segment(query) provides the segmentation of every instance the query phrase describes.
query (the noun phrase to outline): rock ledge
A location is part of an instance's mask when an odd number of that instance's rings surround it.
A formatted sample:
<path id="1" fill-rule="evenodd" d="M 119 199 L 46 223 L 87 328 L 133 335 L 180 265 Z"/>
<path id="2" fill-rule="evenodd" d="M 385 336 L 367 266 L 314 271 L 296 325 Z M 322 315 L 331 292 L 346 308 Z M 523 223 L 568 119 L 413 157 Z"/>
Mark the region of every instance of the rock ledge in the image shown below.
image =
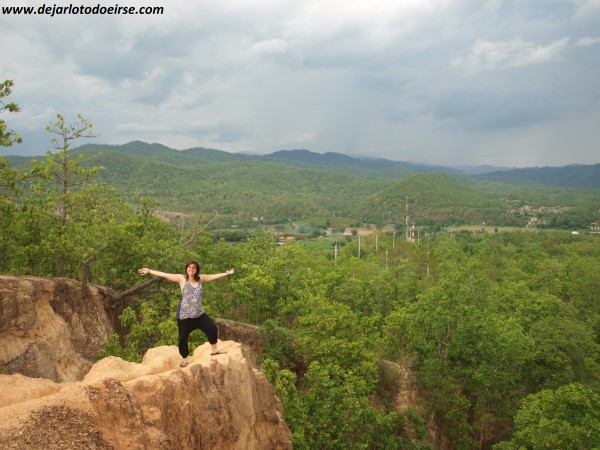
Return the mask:
<path id="1" fill-rule="evenodd" d="M 231 341 L 218 343 L 228 353 L 211 357 L 209 344 L 204 344 L 195 350 L 186 369 L 179 367 L 180 357 L 175 346 L 158 347 L 148 351 L 141 364 L 131 363 L 115 357 L 105 358 L 97 362 L 80 382 L 62 384 L 43 379 L 32 379 L 19 374 L 0 376 L 0 384 L 5 388 L 0 391 L 0 448 L 5 449 L 213 449 L 292 449 L 291 434 L 283 419 L 281 401 L 276 397 L 272 386 L 261 372 L 253 368 L 242 354 L 241 344 Z"/>

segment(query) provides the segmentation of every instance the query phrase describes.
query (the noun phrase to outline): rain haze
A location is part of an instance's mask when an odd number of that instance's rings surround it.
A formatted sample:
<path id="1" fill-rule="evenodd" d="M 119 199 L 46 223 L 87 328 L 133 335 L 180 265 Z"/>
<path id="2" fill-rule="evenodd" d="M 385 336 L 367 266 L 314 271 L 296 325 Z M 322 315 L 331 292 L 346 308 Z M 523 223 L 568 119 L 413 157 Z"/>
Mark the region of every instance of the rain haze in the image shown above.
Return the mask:
<path id="1" fill-rule="evenodd" d="M 43 155 L 51 143 L 45 127 L 59 113 L 71 122 L 80 114 L 93 123 L 96 136 L 91 142 L 120 145 L 136 139 L 180 149 L 206 147 L 232 152 L 269 153 L 284 149 L 302 149 L 443 165 L 489 165 L 512 167 L 551 166 L 600 163 L 600 0 L 495 0 L 483 1 L 461 0 L 326 0 L 127 1 L 110 3 L 84 0 L 83 6 L 163 6 L 163 14 L 92 15 L 78 14 L 1 14 L 0 35 L 3 51 L 0 79 L 15 81 L 10 100 L 20 105 L 21 113 L 1 115 L 10 128 L 21 135 L 24 143 L 0 150 L 0 155 Z M 2 6 L 42 6 L 43 2 L 2 0 Z M 52 2 L 59 8 L 69 3 Z"/>

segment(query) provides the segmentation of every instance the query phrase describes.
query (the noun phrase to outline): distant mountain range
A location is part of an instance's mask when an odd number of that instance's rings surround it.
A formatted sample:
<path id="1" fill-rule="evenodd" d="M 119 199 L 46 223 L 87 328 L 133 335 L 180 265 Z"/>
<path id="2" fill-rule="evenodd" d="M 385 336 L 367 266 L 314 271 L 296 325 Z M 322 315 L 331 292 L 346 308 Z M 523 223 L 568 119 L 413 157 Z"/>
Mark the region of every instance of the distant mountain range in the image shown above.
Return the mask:
<path id="1" fill-rule="evenodd" d="M 522 186 L 548 186 L 573 189 L 600 189 L 600 164 L 590 165 L 571 165 L 559 167 L 510 168 L 486 165 L 476 166 L 459 166 L 455 167 L 414 163 L 405 161 L 395 161 L 381 158 L 361 157 L 354 157 L 339 153 L 329 152 L 321 154 L 304 149 L 282 150 L 269 154 L 263 155 L 243 153 L 230 153 L 214 149 L 200 148 L 193 148 L 185 150 L 175 150 L 160 144 L 150 144 L 139 141 L 134 141 L 123 145 L 109 145 L 87 144 L 75 149 L 77 151 L 104 150 L 118 151 L 131 155 L 144 156 L 157 158 L 166 157 L 178 153 L 182 156 L 207 158 L 213 161 L 241 160 L 268 161 L 299 167 L 330 170 L 356 175 L 371 176 L 398 179 L 417 173 L 434 173 L 465 174 L 478 179 L 494 181 L 506 184 Z"/>
<path id="2" fill-rule="evenodd" d="M 290 166 L 332 171 L 361 176 L 374 176 L 391 179 L 400 179 L 416 173 L 433 173 L 462 174 L 482 180 L 488 180 L 516 186 L 544 186 L 573 189 L 600 189 L 600 164 L 588 165 L 571 165 L 556 167 L 511 168 L 486 165 L 474 166 L 450 166 L 422 164 L 405 161 L 395 161 L 381 158 L 363 157 L 354 157 L 339 153 L 329 152 L 321 154 L 304 149 L 282 150 L 270 154 L 232 153 L 219 150 L 198 147 L 185 150 L 175 150 L 161 144 L 133 141 L 123 145 L 85 144 L 72 150 L 76 152 L 116 152 L 131 156 L 139 156 L 166 162 L 172 159 L 193 160 L 199 158 L 209 161 L 256 161 L 280 163 Z M 14 161 L 18 157 L 9 157 Z"/>
<path id="3" fill-rule="evenodd" d="M 528 185 L 547 186 L 576 189 L 593 189 L 600 188 L 600 164 L 590 165 L 570 165 L 561 167 L 521 168 L 496 167 L 487 165 L 481 166 L 462 166 L 454 167 L 394 161 L 383 159 L 357 158 L 337 153 L 318 154 L 307 150 L 284 150 L 268 155 L 254 157 L 291 164 L 342 170 L 355 173 L 372 174 L 393 178 L 399 178 L 415 173 L 434 173 L 465 174 L 479 179 L 495 181 L 507 184 L 524 186 Z"/>
<path id="4" fill-rule="evenodd" d="M 476 176 L 477 178 L 501 182 L 506 184 L 519 185 L 539 185 L 573 189 L 596 189 L 600 187 L 600 164 L 593 165 L 571 165 L 559 167 L 524 168 L 501 171 L 495 171 Z"/>
<path id="5" fill-rule="evenodd" d="M 410 199 L 411 216 L 421 224 L 482 223 L 520 223 L 521 219 L 514 219 L 514 211 L 521 206 L 567 205 L 585 211 L 580 222 L 585 225 L 595 219 L 600 208 L 600 165 L 553 168 L 509 169 L 482 167 L 458 168 L 426 165 L 372 158 L 359 158 L 337 153 L 320 154 L 306 150 L 283 150 L 267 155 L 234 154 L 214 149 L 200 148 L 177 150 L 161 145 L 136 141 L 121 145 L 86 144 L 71 151 L 83 155 L 82 165 L 106 167 L 97 176 L 114 187 L 126 200 L 135 205 L 143 196 L 157 200 L 163 210 L 190 212 L 208 212 L 215 210 L 230 218 L 230 223 L 238 223 L 258 215 L 279 224 L 291 218 L 322 217 L 331 215 L 370 220 L 373 224 L 391 220 L 398 224 L 404 221 L 406 197 Z M 28 170 L 30 158 L 12 156 L 7 158 L 10 165 L 23 170 Z M 466 173 L 488 170 L 492 171 L 472 176 Z"/>

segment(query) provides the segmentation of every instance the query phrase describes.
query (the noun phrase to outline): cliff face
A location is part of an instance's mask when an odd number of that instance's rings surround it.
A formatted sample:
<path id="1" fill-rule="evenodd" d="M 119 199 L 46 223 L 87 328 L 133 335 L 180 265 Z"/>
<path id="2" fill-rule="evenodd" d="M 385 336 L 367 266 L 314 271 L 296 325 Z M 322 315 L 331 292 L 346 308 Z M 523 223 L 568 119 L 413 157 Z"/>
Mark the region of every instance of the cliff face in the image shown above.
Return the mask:
<path id="1" fill-rule="evenodd" d="M 70 382 L 82 379 L 97 358 L 103 343 L 110 333 L 114 333 L 114 324 L 110 310 L 106 307 L 109 303 L 103 292 L 99 289 L 91 286 L 88 295 L 83 299 L 80 283 L 69 279 L 57 278 L 20 277 L 0 276 L 0 373 L 5 374 L 19 373 L 31 377 L 40 377 L 59 382 Z"/>
<path id="2" fill-rule="evenodd" d="M 140 364 L 127 362 L 115 357 L 106 358 L 95 364 L 82 382 L 60 384 L 41 379 L 36 380 L 19 375 L 0 375 L 0 385 L 8 387 L 0 392 L 0 448 L 7 449 L 214 449 L 292 449 L 291 434 L 282 417 L 282 406 L 268 380 L 245 359 L 239 343 L 227 341 L 218 344 L 228 353 L 211 357 L 209 344 L 198 347 L 190 358 L 190 364 L 185 369 L 178 366 L 181 359 L 175 346 L 161 347 L 149 350 Z"/>

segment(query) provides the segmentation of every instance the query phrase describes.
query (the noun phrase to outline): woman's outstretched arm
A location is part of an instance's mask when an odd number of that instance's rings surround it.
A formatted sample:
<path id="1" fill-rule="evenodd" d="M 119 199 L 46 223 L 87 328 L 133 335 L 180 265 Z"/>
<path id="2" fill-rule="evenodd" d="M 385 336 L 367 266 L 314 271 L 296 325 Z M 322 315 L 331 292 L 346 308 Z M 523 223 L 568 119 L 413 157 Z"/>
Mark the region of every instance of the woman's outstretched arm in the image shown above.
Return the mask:
<path id="1" fill-rule="evenodd" d="M 140 275 L 144 275 L 148 274 L 166 279 L 173 282 L 179 283 L 180 285 L 184 283 L 185 279 L 184 275 L 178 274 L 167 273 L 159 271 L 146 268 L 141 268 L 137 270 Z"/>
<path id="2" fill-rule="evenodd" d="M 216 280 L 233 274 L 234 273 L 234 269 L 230 269 L 223 273 L 209 275 L 205 274 L 201 274 L 200 277 L 202 282 L 208 282 Z"/>

